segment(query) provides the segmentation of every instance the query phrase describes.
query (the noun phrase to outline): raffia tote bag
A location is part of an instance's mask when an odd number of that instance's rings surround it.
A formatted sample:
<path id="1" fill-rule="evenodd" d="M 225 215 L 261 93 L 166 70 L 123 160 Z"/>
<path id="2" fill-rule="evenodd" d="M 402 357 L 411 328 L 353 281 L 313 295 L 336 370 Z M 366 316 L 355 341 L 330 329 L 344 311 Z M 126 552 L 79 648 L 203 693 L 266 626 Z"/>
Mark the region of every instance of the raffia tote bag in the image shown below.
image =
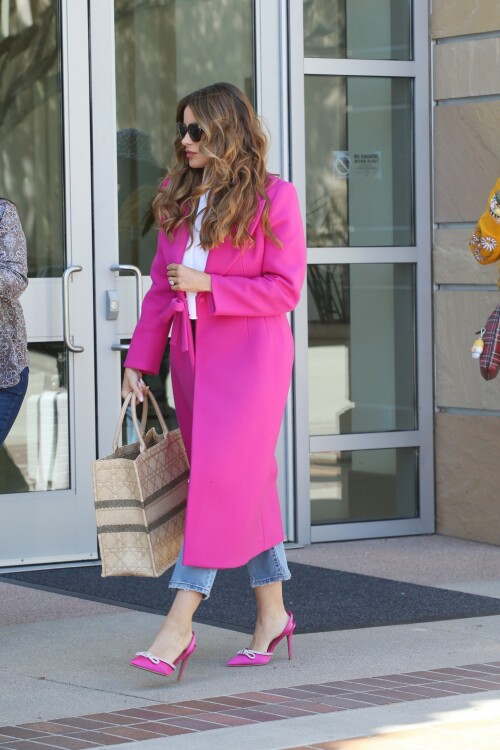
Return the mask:
<path id="1" fill-rule="evenodd" d="M 189 471 L 189 464 L 179 429 L 169 431 L 154 397 L 150 392 L 144 401 L 141 429 L 137 421 L 135 396 L 131 392 L 124 401 L 113 441 L 113 454 L 93 462 L 93 474 L 94 496 L 99 544 L 102 561 L 102 576 L 132 576 L 157 577 L 174 564 L 178 556 L 183 538 Z M 137 442 L 118 448 L 124 417 L 131 402 L 132 419 L 139 438 Z M 147 398 L 151 399 L 163 433 L 159 436 L 154 428 L 144 434 L 145 422 L 147 414 Z"/>

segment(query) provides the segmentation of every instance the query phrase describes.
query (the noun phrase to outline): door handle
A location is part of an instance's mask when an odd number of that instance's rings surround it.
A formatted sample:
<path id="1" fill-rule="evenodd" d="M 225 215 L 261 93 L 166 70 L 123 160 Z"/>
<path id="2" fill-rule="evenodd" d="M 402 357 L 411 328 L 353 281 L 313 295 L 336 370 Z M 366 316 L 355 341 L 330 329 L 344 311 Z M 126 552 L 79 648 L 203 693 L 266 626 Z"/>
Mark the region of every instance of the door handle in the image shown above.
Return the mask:
<path id="1" fill-rule="evenodd" d="M 139 320 L 141 309 L 143 294 L 143 279 L 141 271 L 137 266 L 129 264 L 115 264 L 110 266 L 110 271 L 116 272 L 129 271 L 136 277 L 136 303 L 137 321 Z"/>
<path id="2" fill-rule="evenodd" d="M 68 350 L 75 353 L 79 353 L 85 351 L 83 346 L 76 345 L 71 342 L 70 325 L 69 300 L 69 282 L 73 273 L 82 271 L 82 267 L 78 265 L 68 267 L 63 273 L 62 278 L 63 319 L 63 338 L 64 344 Z"/>
<path id="3" fill-rule="evenodd" d="M 114 264 L 110 266 L 110 270 L 114 272 L 130 271 L 136 277 L 136 307 L 137 321 L 139 320 L 140 316 L 143 294 L 143 278 L 140 269 L 136 266 L 129 264 Z M 128 344 L 115 344 L 110 347 L 114 351 L 126 351 L 130 348 Z"/>

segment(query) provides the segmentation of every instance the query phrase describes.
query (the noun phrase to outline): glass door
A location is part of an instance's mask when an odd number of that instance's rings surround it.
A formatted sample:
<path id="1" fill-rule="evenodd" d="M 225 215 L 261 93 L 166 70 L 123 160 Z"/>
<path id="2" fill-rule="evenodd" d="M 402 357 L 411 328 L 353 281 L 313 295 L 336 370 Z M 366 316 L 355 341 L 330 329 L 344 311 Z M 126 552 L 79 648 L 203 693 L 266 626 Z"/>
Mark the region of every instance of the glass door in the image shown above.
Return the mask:
<path id="1" fill-rule="evenodd" d="M 249 0 L 237 0 L 234 14 L 223 14 L 224 0 L 197 1 L 167 0 L 151 3 L 134 0 L 96 0 L 90 4 L 92 45 L 96 281 L 99 448 L 102 455 L 109 451 L 120 404 L 120 387 L 123 360 L 138 317 L 143 296 L 151 285 L 149 274 L 157 243 L 157 233 L 151 205 L 170 162 L 175 134 L 175 113 L 177 100 L 190 91 L 218 80 L 230 80 L 243 89 L 253 101 L 255 94 L 253 27 L 253 3 Z M 146 378 L 156 397 L 169 425 L 177 426 L 169 375 L 169 354 L 167 345 L 159 375 Z M 112 312 L 110 299 L 118 308 Z"/>
<path id="2" fill-rule="evenodd" d="M 90 0 L 90 13 L 92 73 L 96 323 L 99 455 L 109 454 L 120 403 L 120 386 L 123 360 L 139 313 L 142 299 L 150 285 L 149 272 L 158 237 L 150 206 L 170 163 L 175 132 L 175 104 L 186 93 L 218 81 L 228 81 L 243 89 L 264 118 L 271 135 L 270 170 L 285 175 L 288 159 L 285 151 L 283 114 L 286 110 L 286 91 L 281 84 L 281 63 L 282 4 L 276 0 L 233 0 L 228 14 L 226 0 L 160 0 L 151 4 L 138 0 Z M 277 453 L 280 470 L 280 494 L 287 528 L 292 537 L 293 514 L 292 471 L 287 453 L 290 434 L 287 415 Z M 177 425 L 169 371 L 169 354 L 167 345 L 159 375 L 145 377 L 156 397 L 170 427 Z M 135 439 L 131 428 L 124 439 Z"/>
<path id="3" fill-rule="evenodd" d="M 28 3 L 3 3 L 0 27 L 0 194 L 16 202 L 27 239 L 29 284 L 21 299 L 26 319 L 30 356 L 30 374 L 28 391 L 22 409 L 0 453 L 0 566 L 74 560 L 89 560 L 97 557 L 90 465 L 95 455 L 93 310 L 92 305 L 92 262 L 88 50 L 85 30 L 87 23 L 87 3 L 83 0 L 40 1 Z"/>
<path id="4" fill-rule="evenodd" d="M 3 2 L 0 23 L 0 193 L 16 201 L 28 241 L 30 285 L 21 299 L 26 319 L 31 357 L 29 390 L 21 411 L 0 455 L 0 565 L 36 564 L 97 559 L 97 548 L 90 465 L 95 456 L 109 454 L 120 405 L 121 364 L 150 280 L 148 275 L 157 240 L 149 206 L 170 159 L 175 122 L 175 103 L 184 93 L 217 80 L 229 80 L 245 90 L 264 119 L 271 136 L 269 170 L 288 178 L 286 4 L 280 0 L 234 0 L 228 14 L 226 0 L 33 0 L 29 3 Z M 289 539 L 294 536 L 292 409 L 287 411 L 277 452 L 280 469 L 280 495 Z M 150 380 L 170 425 L 176 425 L 167 350 L 159 376 Z"/>
<path id="5" fill-rule="evenodd" d="M 433 530 L 431 302 L 430 259 L 429 127 L 427 10 L 424 4 L 403 0 L 291 0 L 291 46 L 303 45 L 303 58 L 291 58 L 293 177 L 302 194 L 308 246 L 307 296 L 296 316 L 296 347 L 304 353 L 297 370 L 297 461 L 298 493 L 311 499 L 299 508 L 299 540 L 321 541 L 429 532 Z"/>

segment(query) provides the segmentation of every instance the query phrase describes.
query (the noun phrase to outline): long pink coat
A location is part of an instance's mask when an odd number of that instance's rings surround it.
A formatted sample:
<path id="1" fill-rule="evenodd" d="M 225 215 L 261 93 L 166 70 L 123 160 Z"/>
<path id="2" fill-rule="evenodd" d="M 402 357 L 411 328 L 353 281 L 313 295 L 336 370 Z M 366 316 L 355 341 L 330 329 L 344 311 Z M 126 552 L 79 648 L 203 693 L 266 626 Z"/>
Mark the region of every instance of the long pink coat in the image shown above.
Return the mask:
<path id="1" fill-rule="evenodd" d="M 209 252 L 206 270 L 211 276 L 212 293 L 198 293 L 196 340 L 194 349 L 185 293 L 172 291 L 168 283 L 166 268 L 169 263 L 181 263 L 188 239 L 187 229 L 178 230 L 172 242 L 160 230 L 158 249 L 151 268 L 152 286 L 144 299 L 140 321 L 135 330 L 125 365 L 149 373 L 157 373 L 171 326 L 171 369 L 176 411 L 191 466 L 185 533 L 183 564 L 209 568 L 231 568 L 245 564 L 248 560 L 282 541 L 284 537 L 276 484 L 277 468 L 274 454 L 289 388 L 293 361 L 293 340 L 286 313 L 292 310 L 298 302 L 306 268 L 306 249 L 297 196 L 294 185 L 272 177 L 267 191 L 271 202 L 269 215 L 272 229 L 283 245 L 281 249 L 264 236 L 260 219 L 265 201 L 260 200 L 250 229 L 255 245 L 244 251 L 236 249 L 229 238 Z"/>

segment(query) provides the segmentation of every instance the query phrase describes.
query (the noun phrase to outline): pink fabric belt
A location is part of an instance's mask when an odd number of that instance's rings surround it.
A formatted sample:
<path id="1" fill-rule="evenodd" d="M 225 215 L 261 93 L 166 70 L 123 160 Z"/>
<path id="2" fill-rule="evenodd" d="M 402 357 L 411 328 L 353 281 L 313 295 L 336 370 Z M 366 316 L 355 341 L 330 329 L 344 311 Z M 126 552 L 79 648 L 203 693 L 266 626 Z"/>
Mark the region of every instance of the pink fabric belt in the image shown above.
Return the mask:
<path id="1" fill-rule="evenodd" d="M 191 329 L 185 300 L 177 296 L 173 298 L 160 317 L 161 322 L 168 325 L 172 320 L 172 326 L 171 343 L 175 346 L 180 347 L 182 352 L 190 351 L 192 354 L 192 346 L 190 346 Z"/>

